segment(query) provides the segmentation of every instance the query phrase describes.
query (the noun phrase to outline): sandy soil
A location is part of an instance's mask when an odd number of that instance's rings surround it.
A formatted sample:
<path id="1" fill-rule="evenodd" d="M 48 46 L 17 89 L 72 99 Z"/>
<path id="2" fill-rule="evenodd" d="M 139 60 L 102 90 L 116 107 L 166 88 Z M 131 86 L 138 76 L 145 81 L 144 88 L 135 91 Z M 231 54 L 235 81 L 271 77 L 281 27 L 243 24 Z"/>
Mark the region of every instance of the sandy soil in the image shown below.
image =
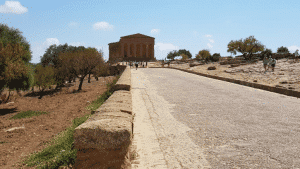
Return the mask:
<path id="1" fill-rule="evenodd" d="M 68 88 L 64 87 L 61 92 L 45 95 L 42 99 L 38 99 L 38 96 L 32 95 L 28 92 L 21 92 L 21 96 L 14 94 L 10 101 L 14 103 L 0 105 L 0 169 L 14 169 L 13 165 L 17 164 L 24 157 L 32 153 L 40 151 L 46 147 L 44 144 L 50 142 L 52 138 L 72 125 L 72 120 L 90 113 L 90 111 L 85 109 L 92 101 L 96 100 L 98 96 L 104 93 L 107 89 L 106 83 L 113 81 L 116 77 L 110 75 L 109 77 L 101 78 L 97 81 L 93 78 L 91 78 L 91 83 L 87 83 L 87 77 L 84 81 L 81 93 L 73 94 L 71 91 L 78 89 L 79 82 L 77 78 L 73 86 Z M 26 110 L 51 112 L 49 114 L 37 116 L 30 118 L 11 120 L 9 118 L 23 111 L 28 111 Z M 14 127 L 25 127 L 25 128 L 6 132 L 7 129 L 13 128 Z M 35 168 L 33 167 L 27 167 L 21 166 L 24 168 Z M 38 91 L 36 87 L 34 91 Z"/>

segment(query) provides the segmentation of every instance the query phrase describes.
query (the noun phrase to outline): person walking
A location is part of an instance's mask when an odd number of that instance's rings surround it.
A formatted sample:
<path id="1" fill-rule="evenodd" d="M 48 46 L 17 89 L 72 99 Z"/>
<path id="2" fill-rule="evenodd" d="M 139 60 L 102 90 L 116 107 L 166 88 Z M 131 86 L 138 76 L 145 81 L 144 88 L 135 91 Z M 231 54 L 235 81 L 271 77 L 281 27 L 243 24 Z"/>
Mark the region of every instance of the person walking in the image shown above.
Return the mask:
<path id="1" fill-rule="evenodd" d="M 136 69 L 137 71 L 138 66 L 138 62 L 135 63 Z"/>
<path id="2" fill-rule="evenodd" d="M 146 63 L 146 68 L 147 66 L 147 61 Z"/>
<path id="3" fill-rule="evenodd" d="M 275 65 L 276 63 L 276 59 L 274 58 L 272 58 L 270 62 L 271 68 L 272 66 L 272 71 L 274 72 Z"/>
<path id="4" fill-rule="evenodd" d="M 268 64 L 269 63 L 271 58 L 265 55 L 264 59 L 263 60 L 263 64 L 265 71 L 264 73 L 266 73 Z"/>

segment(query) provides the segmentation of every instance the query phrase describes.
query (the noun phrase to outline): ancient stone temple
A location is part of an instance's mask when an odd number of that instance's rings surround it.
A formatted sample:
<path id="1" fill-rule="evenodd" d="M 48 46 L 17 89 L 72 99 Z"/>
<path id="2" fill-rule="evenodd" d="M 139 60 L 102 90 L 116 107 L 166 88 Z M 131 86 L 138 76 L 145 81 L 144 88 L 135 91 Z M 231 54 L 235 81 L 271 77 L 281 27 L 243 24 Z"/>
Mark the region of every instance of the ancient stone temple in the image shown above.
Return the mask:
<path id="1" fill-rule="evenodd" d="M 120 37 L 120 42 L 109 43 L 109 61 L 146 61 L 153 60 L 154 58 L 154 47 L 155 41 L 154 43 L 155 38 L 138 33 L 136 34 Z"/>

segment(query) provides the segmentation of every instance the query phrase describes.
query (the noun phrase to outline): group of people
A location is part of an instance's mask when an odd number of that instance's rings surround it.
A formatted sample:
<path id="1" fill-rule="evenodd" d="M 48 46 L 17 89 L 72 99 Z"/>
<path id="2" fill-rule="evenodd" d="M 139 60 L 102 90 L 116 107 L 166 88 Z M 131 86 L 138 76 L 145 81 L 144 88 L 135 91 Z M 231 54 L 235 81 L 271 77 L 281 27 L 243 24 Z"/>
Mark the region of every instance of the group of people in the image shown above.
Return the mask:
<path id="1" fill-rule="evenodd" d="M 273 73 L 274 71 L 274 70 L 276 62 L 275 58 L 273 58 L 270 56 L 265 56 L 263 60 L 263 63 L 265 71 L 264 73 L 266 73 L 267 69 L 268 66 L 268 70 L 271 66 Z"/>
<path id="2" fill-rule="evenodd" d="M 137 62 L 134 62 L 134 64 L 136 68 L 137 71 L 138 65 L 141 63 Z M 132 65 L 133 67 L 133 63 L 132 62 L 128 63 L 130 64 L 130 69 Z M 145 67 L 144 63 L 142 64 L 143 68 Z M 147 66 L 147 61 L 146 63 L 146 68 Z"/>

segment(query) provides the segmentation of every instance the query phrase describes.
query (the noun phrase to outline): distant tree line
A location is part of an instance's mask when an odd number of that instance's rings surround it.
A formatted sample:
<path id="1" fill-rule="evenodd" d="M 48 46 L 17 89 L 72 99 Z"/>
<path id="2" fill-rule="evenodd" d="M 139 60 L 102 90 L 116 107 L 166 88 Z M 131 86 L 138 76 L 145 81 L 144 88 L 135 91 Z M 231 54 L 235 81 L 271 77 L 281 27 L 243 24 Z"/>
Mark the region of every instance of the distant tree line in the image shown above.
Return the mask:
<path id="1" fill-rule="evenodd" d="M 268 49 L 252 36 L 249 36 L 249 37 L 243 40 L 244 39 L 236 40 L 232 40 L 228 43 L 227 48 L 228 48 L 227 52 L 229 52 L 235 55 L 240 52 L 245 59 L 246 60 L 250 60 L 254 59 L 254 55 L 258 55 L 261 60 L 265 56 L 272 56 L 272 50 Z M 203 49 L 198 52 L 195 57 L 202 60 L 207 61 L 213 61 L 211 62 L 219 61 L 220 57 L 220 53 L 215 53 L 211 55 L 209 50 L 207 49 Z M 192 58 L 192 56 L 190 52 L 185 49 L 180 49 L 182 50 L 176 51 L 177 50 L 172 51 L 167 54 L 167 59 L 172 60 L 177 56 L 182 56 L 182 60 L 184 60 L 188 58 Z M 277 50 L 277 54 L 285 54 L 287 58 L 288 56 L 289 58 L 289 51 L 287 47 L 280 46 Z M 297 57 L 299 57 L 299 50 L 296 50 L 294 54 Z"/>
<path id="2" fill-rule="evenodd" d="M 53 45 L 49 46 L 43 56 L 41 56 L 41 62 L 36 64 L 30 63 L 32 57 L 32 53 L 30 50 L 30 45 L 21 34 L 23 33 L 16 29 L 11 28 L 6 25 L 0 24 L 0 96 L 4 90 L 8 88 L 10 96 L 10 92 L 15 90 L 19 93 L 20 91 L 33 90 L 34 86 L 38 86 L 41 92 L 55 84 L 57 89 L 58 88 L 63 86 L 66 80 L 70 82 L 76 78 L 78 78 L 80 82 L 78 89 L 78 91 L 82 90 L 83 79 L 88 76 L 88 82 L 93 74 L 97 81 L 99 76 L 109 76 L 109 65 L 103 60 L 103 52 L 91 47 L 86 48 L 83 46 L 76 47 L 66 44 L 57 46 Z"/>

